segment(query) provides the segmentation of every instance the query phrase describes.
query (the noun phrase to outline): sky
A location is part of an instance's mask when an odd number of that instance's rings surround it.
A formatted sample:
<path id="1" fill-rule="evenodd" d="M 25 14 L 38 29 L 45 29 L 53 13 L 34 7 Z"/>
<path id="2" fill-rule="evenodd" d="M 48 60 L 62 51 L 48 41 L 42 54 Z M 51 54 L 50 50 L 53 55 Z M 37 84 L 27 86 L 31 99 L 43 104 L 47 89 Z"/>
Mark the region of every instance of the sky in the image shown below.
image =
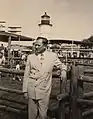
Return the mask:
<path id="1" fill-rule="evenodd" d="M 37 37 L 39 34 L 39 29 L 38 25 L 40 22 L 40 18 L 46 11 L 51 18 L 51 22 L 53 25 L 51 32 L 51 38 L 56 39 L 56 38 L 63 39 L 68 39 L 81 40 L 90 37 L 92 34 L 93 36 L 93 0 L 0 0 L 0 21 L 4 20 L 5 22 L 6 20 L 6 26 L 21 26 L 22 28 L 22 33 L 20 34 L 24 35 L 29 36 L 33 38 Z"/>

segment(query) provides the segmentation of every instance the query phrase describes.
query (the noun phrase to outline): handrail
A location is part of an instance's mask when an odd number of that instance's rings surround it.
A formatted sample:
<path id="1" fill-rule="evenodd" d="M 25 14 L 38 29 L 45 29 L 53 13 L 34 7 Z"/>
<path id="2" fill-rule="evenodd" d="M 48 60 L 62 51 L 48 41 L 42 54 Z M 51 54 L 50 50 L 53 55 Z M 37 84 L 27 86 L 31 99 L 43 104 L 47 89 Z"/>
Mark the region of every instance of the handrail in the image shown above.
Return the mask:
<path id="1" fill-rule="evenodd" d="M 3 91 L 4 91 L 12 93 L 16 93 L 22 95 L 23 95 L 23 92 L 20 90 L 15 89 L 11 89 L 0 86 L 0 90 Z"/>

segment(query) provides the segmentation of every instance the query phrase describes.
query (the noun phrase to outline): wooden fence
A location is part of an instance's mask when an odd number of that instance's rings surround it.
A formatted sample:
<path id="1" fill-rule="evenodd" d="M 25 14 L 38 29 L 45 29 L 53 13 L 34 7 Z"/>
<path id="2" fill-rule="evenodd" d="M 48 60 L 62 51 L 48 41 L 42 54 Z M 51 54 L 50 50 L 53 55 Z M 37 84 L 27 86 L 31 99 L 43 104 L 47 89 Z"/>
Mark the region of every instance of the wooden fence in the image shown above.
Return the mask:
<path id="1" fill-rule="evenodd" d="M 27 101 L 26 100 L 21 102 L 21 101 L 13 99 L 14 98 L 8 98 L 5 96 L 0 96 L 0 110 L 9 111 L 14 112 L 18 114 L 23 114 L 21 115 L 26 114 L 27 114 Z M 1 73 L 5 73 L 8 74 L 6 73 L 10 74 L 22 76 L 24 75 L 24 70 L 21 70 L 19 71 L 15 69 L 11 69 L 0 67 L 0 71 Z M 23 92 L 20 90 L 7 88 L 0 86 L 0 93 L 3 92 L 9 93 L 10 95 L 15 94 L 22 96 L 23 96 Z M 60 78 L 60 71 L 57 69 L 55 69 L 53 73 L 53 77 L 58 78 Z M 57 99 L 57 96 L 53 95 L 49 98 L 54 99 L 58 100 Z M 12 101 L 13 105 L 9 105 L 8 103 L 3 103 L 3 101 L 6 101 L 10 103 L 11 103 Z M 19 105 L 16 107 L 15 104 Z M 61 89 L 61 84 L 60 86 L 60 91 Z M 61 80 L 60 81 L 61 83 Z"/>
<path id="2" fill-rule="evenodd" d="M 59 119 L 66 119 L 67 108 L 66 105 L 68 100 L 69 106 L 68 104 L 69 108 L 69 109 L 68 113 L 69 117 L 68 119 L 85 119 L 85 118 L 93 116 L 93 94 L 92 90 L 91 92 L 84 93 L 84 82 L 87 83 L 93 83 L 93 69 L 89 69 L 85 68 L 88 66 L 89 67 L 93 67 L 93 65 L 83 64 L 79 64 L 74 62 L 71 69 L 70 87 L 69 94 L 64 93 L 66 94 L 62 95 L 64 94 L 60 94 L 58 97 L 57 95 L 59 102 L 60 115 Z"/>
<path id="3" fill-rule="evenodd" d="M 93 83 L 93 71 L 92 71 L 93 69 L 90 69 L 88 70 L 85 65 L 84 67 L 82 63 L 81 65 L 83 66 L 80 66 L 80 64 L 74 64 L 72 67 L 72 71 L 71 86 L 71 91 L 70 89 L 71 93 L 70 97 L 71 99 L 71 109 L 72 113 L 71 114 L 71 119 L 82 119 L 88 116 L 88 117 L 92 115 L 93 113 L 93 92 L 84 93 L 84 82 L 89 83 Z M 93 67 L 92 65 L 89 65 L 90 68 L 90 66 Z M 88 108 L 91 106 L 92 106 L 92 108 Z"/>
<path id="4" fill-rule="evenodd" d="M 92 101 L 93 96 L 93 92 L 84 93 L 84 82 L 89 83 L 93 83 L 93 76 L 92 78 L 93 71 L 91 70 L 85 69 L 86 66 L 93 67 L 93 65 L 87 64 L 81 64 L 74 62 L 73 63 L 71 69 L 70 85 L 70 89 L 68 93 L 66 91 L 64 94 L 60 92 L 60 94 L 55 97 L 59 102 L 58 116 L 57 119 L 84 119 L 88 116 L 91 116 L 93 113 L 93 99 Z M 27 108 L 22 109 L 18 108 L 10 107 L 9 105 L 5 105 L 1 103 L 0 105 L 0 109 L 8 110 L 13 112 L 20 113 L 27 113 L 26 110 Z M 0 72 L 9 73 L 15 74 L 15 73 L 19 75 L 23 75 L 24 73 L 24 71 L 18 71 L 2 68 L 1 67 Z M 12 93 L 17 93 L 19 95 L 23 95 L 22 91 L 13 89 L 3 88 L 5 87 L 0 87 L 0 90 Z M 60 73 L 55 71 L 53 74 L 54 77 L 59 77 Z M 28 105 L 25 103 L 16 101 L 15 103 L 19 103 L 23 105 Z M 12 100 L 6 99 L 6 100 L 10 101 L 14 101 Z M 1 99 L 4 100 L 4 98 Z"/>

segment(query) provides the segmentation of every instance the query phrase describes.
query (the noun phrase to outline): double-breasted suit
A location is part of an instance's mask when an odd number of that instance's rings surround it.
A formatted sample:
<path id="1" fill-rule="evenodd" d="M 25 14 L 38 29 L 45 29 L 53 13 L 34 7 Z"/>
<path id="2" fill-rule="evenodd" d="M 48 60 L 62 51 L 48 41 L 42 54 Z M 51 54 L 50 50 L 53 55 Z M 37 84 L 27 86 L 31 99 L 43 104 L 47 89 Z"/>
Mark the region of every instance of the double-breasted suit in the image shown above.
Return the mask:
<path id="1" fill-rule="evenodd" d="M 41 62 L 37 55 L 33 54 L 29 55 L 27 59 L 27 62 L 24 75 L 23 86 L 23 92 L 28 92 L 28 95 L 29 99 L 42 100 L 43 100 L 43 104 L 41 101 L 42 109 L 40 109 L 42 117 L 42 119 L 46 119 L 44 118 L 43 118 L 47 110 L 48 105 L 49 101 L 49 97 L 51 92 L 52 82 L 52 72 L 54 65 L 59 66 L 57 67 L 61 67 L 61 69 L 66 69 L 66 66 L 62 65 L 62 62 L 58 59 L 57 54 L 46 50 L 44 53 L 43 60 L 42 59 L 42 64 L 41 66 Z M 34 119 L 33 117 L 32 119 Z M 31 118 L 31 115 L 30 116 Z"/>

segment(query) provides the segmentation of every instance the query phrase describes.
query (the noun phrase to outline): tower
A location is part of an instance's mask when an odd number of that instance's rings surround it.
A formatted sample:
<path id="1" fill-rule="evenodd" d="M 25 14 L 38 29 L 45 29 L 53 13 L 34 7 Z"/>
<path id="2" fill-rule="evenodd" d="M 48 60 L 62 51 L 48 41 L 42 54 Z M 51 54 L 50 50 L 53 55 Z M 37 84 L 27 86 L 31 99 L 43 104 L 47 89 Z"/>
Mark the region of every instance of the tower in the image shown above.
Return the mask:
<path id="1" fill-rule="evenodd" d="M 39 30 L 39 35 L 42 37 L 44 37 L 48 39 L 49 39 L 51 35 L 51 31 L 52 25 L 50 22 L 50 15 L 49 17 L 45 11 L 45 14 L 41 16 L 41 22 L 42 23 L 38 24 L 39 28 L 40 32 Z"/>
<path id="2" fill-rule="evenodd" d="M 6 30 L 6 22 L 4 21 L 0 21 L 0 30 L 1 32 L 5 32 Z"/>

